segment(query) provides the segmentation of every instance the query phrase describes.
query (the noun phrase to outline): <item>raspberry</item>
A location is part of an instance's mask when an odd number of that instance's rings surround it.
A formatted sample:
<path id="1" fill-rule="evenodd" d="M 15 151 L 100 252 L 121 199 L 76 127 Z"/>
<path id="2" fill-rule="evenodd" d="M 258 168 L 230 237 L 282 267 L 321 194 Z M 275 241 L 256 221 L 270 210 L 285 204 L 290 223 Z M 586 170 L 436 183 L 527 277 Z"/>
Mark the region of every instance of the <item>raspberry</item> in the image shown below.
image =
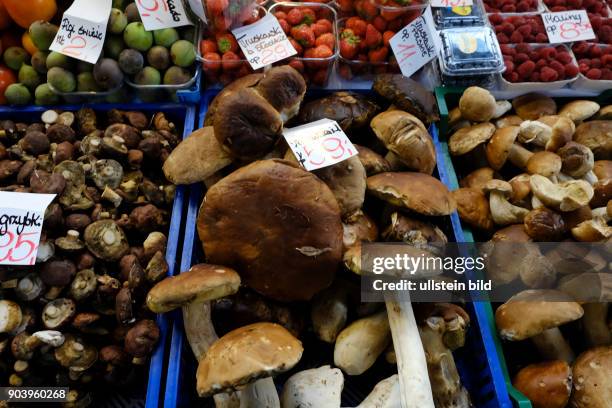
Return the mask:
<path id="1" fill-rule="evenodd" d="M 591 65 L 589 65 L 593 68 L 600 68 L 602 67 L 601 60 L 599 59 L 592 59 L 591 61 Z"/>
<path id="2" fill-rule="evenodd" d="M 547 43 L 548 41 L 548 37 L 546 34 L 542 33 L 538 33 L 535 37 L 535 41 L 538 43 Z"/>
<path id="3" fill-rule="evenodd" d="M 554 48 L 550 47 L 544 47 L 539 50 L 540 57 L 543 58 L 551 60 L 556 58 L 557 54 L 557 52 Z"/>
<path id="4" fill-rule="evenodd" d="M 584 54 L 588 51 L 589 47 L 589 45 L 588 43 L 583 41 L 578 43 L 573 46 L 573 51 L 578 54 Z"/>
<path id="5" fill-rule="evenodd" d="M 545 66 L 547 65 L 547 61 L 543 59 L 541 59 L 536 62 L 536 69 L 539 70 Z"/>
<path id="6" fill-rule="evenodd" d="M 555 60 L 556 61 L 551 61 L 548 66 L 557 72 L 559 78 L 563 78 L 565 74 L 565 70 L 563 64 Z"/>
<path id="7" fill-rule="evenodd" d="M 505 73 L 510 73 L 514 71 L 514 63 L 511 61 L 504 61 L 506 69 Z"/>
<path id="8" fill-rule="evenodd" d="M 600 69 L 596 68 L 592 68 L 586 73 L 586 77 L 590 79 L 597 80 L 601 78 L 602 76 L 602 72 Z"/>
<path id="9" fill-rule="evenodd" d="M 581 0 L 566 0 L 566 4 L 570 7 L 574 9 L 578 9 L 581 8 Z"/>
<path id="10" fill-rule="evenodd" d="M 555 12 L 566 11 L 567 11 L 567 7 L 563 6 L 555 6 L 551 8 L 551 11 Z"/>
<path id="11" fill-rule="evenodd" d="M 598 46 L 593 46 L 589 51 L 590 57 L 593 58 L 599 57 L 602 55 L 602 51 L 600 47 Z"/>
<path id="12" fill-rule="evenodd" d="M 525 25 L 527 22 L 525 18 L 520 16 L 513 16 L 511 22 L 516 26 L 518 26 Z"/>
<path id="13" fill-rule="evenodd" d="M 592 27 L 594 30 L 598 30 L 601 26 L 603 22 L 603 21 L 602 17 L 598 16 L 593 16 L 595 17 L 590 18 L 590 22 Z"/>
<path id="14" fill-rule="evenodd" d="M 515 48 L 518 54 L 519 53 L 528 53 L 530 50 L 530 46 L 526 43 L 518 43 Z"/>
<path id="15" fill-rule="evenodd" d="M 552 82 L 557 80 L 558 78 L 558 74 L 554 69 L 547 67 L 543 67 L 540 73 L 540 75 L 541 81 L 546 82 Z"/>
<path id="16" fill-rule="evenodd" d="M 537 72 L 533 72 L 529 77 L 529 81 L 532 82 L 539 82 L 540 80 L 540 74 Z"/>
<path id="17" fill-rule="evenodd" d="M 516 55 L 516 49 L 506 44 L 503 44 L 499 46 L 501 50 L 503 55 L 508 55 L 512 56 Z"/>
<path id="18" fill-rule="evenodd" d="M 568 64 L 570 65 L 565 65 L 564 70 L 565 78 L 574 78 L 579 72 L 578 67 L 572 64 Z"/>
<path id="19" fill-rule="evenodd" d="M 530 35 L 531 31 L 531 27 L 529 25 L 525 24 L 518 27 L 517 30 L 521 35 L 526 36 Z"/>
<path id="20" fill-rule="evenodd" d="M 505 23 L 501 24 L 501 28 L 502 32 L 509 36 L 511 36 L 515 30 L 515 29 L 514 25 L 508 22 L 503 22 Z"/>
<path id="21" fill-rule="evenodd" d="M 556 47 L 555 48 L 557 52 L 561 52 L 566 51 L 566 48 L 564 46 L 560 45 Z"/>
<path id="22" fill-rule="evenodd" d="M 610 54 L 606 54 L 601 57 L 601 61 L 603 66 L 607 68 L 612 68 L 612 55 Z"/>
<path id="23" fill-rule="evenodd" d="M 509 81 L 512 82 L 518 82 L 520 78 L 518 73 L 516 72 L 512 72 L 509 77 Z"/>
<path id="24" fill-rule="evenodd" d="M 514 61 L 518 64 L 520 64 L 524 62 L 529 60 L 529 56 L 527 54 L 523 53 L 519 53 L 515 55 Z"/>
<path id="25" fill-rule="evenodd" d="M 612 69 L 603 69 L 602 72 L 602 78 L 600 79 L 607 80 L 612 80 Z"/>
<path id="26" fill-rule="evenodd" d="M 578 63 L 581 65 L 585 65 L 590 66 L 591 62 L 591 60 L 586 58 L 582 58 L 578 60 Z"/>
<path id="27" fill-rule="evenodd" d="M 489 19 L 490 21 L 493 25 L 497 25 L 501 24 L 504 20 L 502 16 L 500 14 L 496 13 L 497 14 L 493 14 L 489 15 Z"/>
<path id="28" fill-rule="evenodd" d="M 571 55 L 567 52 L 557 53 L 557 60 L 562 63 L 565 64 L 571 63 L 572 59 Z"/>
<path id="29" fill-rule="evenodd" d="M 503 33 L 498 33 L 497 36 L 498 42 L 501 44 L 506 44 L 510 43 L 510 41 L 508 37 Z"/>
<path id="30" fill-rule="evenodd" d="M 521 1 L 517 4 L 516 9 L 519 12 L 526 12 L 530 10 L 530 6 L 527 2 L 523 1 Z"/>
<path id="31" fill-rule="evenodd" d="M 533 72 L 535 68 L 535 64 L 533 61 L 529 60 L 524 62 L 518 66 L 516 70 L 522 78 L 526 78 Z"/>
<path id="32" fill-rule="evenodd" d="M 501 8 L 501 11 L 507 13 L 511 13 L 516 12 L 516 6 L 512 5 L 506 5 Z"/>
<path id="33" fill-rule="evenodd" d="M 537 60 L 539 58 L 539 54 L 538 51 L 533 50 L 528 53 L 528 55 L 530 60 Z"/>
<path id="34" fill-rule="evenodd" d="M 510 36 L 510 42 L 515 43 L 521 43 L 524 41 L 523 37 L 518 31 L 514 31 Z"/>
<path id="35" fill-rule="evenodd" d="M 584 64 L 579 64 L 579 69 L 580 73 L 585 74 L 589 71 L 590 67 L 588 65 Z"/>

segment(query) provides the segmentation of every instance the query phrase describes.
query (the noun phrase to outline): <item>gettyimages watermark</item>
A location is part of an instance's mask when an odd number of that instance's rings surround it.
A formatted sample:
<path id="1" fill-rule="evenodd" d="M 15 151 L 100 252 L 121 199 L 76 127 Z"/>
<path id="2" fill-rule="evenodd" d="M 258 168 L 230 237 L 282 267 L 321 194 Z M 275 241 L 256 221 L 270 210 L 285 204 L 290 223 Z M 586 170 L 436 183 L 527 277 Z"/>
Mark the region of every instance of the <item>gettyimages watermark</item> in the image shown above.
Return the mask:
<path id="1" fill-rule="evenodd" d="M 369 302 L 384 301 L 385 294 L 396 291 L 409 292 L 411 299 L 418 302 L 454 302 L 483 301 L 504 302 L 520 292 L 531 289 L 562 291 L 578 302 L 593 302 L 612 301 L 612 243 L 580 243 L 572 242 L 550 243 L 534 243 L 488 242 L 484 243 L 462 243 L 428 244 L 417 247 L 402 243 L 362 243 L 360 260 L 362 301 Z"/>

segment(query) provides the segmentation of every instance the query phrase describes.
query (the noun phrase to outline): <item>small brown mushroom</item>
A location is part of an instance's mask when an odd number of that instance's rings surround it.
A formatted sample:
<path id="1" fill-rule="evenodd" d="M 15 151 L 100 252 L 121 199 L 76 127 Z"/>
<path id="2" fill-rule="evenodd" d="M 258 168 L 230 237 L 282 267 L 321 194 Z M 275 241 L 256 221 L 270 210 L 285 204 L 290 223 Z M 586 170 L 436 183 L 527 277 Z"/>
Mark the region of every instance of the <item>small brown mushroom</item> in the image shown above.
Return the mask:
<path id="1" fill-rule="evenodd" d="M 605 407 L 609 405 L 612 394 L 612 387 L 609 382 L 611 373 L 609 372 L 612 365 L 612 347 L 608 346 L 592 348 L 584 352 L 578 357 L 573 366 L 573 385 L 572 394 L 570 400 L 570 406 L 580 408 L 601 407 Z"/>
<path id="2" fill-rule="evenodd" d="M 371 176 L 383 172 L 391 171 L 391 167 L 388 161 L 383 157 L 377 153 L 367 147 L 358 145 L 354 145 L 358 151 L 358 155 L 359 159 L 364 167 L 366 171 L 367 176 Z"/>
<path id="3" fill-rule="evenodd" d="M 126 352 L 133 356 L 135 360 L 134 362 L 139 362 L 151 353 L 159 340 L 160 332 L 158 327 L 154 321 L 146 319 L 138 321 L 126 334 L 124 345 Z"/>
<path id="4" fill-rule="evenodd" d="M 479 87 L 473 86 L 467 88 L 463 93 L 459 101 L 459 108 L 461 112 L 461 116 L 466 119 L 475 122 L 486 122 L 490 120 L 495 116 L 497 106 L 494 96 L 487 90 Z"/>
<path id="5" fill-rule="evenodd" d="M 44 324 L 47 329 L 57 329 L 69 323 L 73 317 L 76 311 L 76 306 L 73 300 L 65 298 L 59 298 L 50 302 L 43 308 L 42 315 L 42 319 Z"/>
<path id="6" fill-rule="evenodd" d="M 486 183 L 490 180 L 497 178 L 495 170 L 489 167 L 482 167 L 473 171 L 459 181 L 460 186 L 464 188 L 473 188 L 482 191 Z"/>
<path id="7" fill-rule="evenodd" d="M 129 248 L 126 237 L 122 229 L 112 220 L 99 220 L 87 226 L 84 233 L 85 244 L 91 253 L 102 260 L 115 261 L 119 260 L 124 254 L 128 252 Z"/>
<path id="8" fill-rule="evenodd" d="M 557 112 L 557 107 L 555 101 L 551 98 L 547 96 L 535 93 L 529 93 L 515 98 L 512 102 L 513 107 L 518 116 L 519 116 L 524 120 L 536 120 L 541 117 L 547 115 L 555 115 Z"/>
<path id="9" fill-rule="evenodd" d="M 568 402 L 572 388 L 572 374 L 571 369 L 567 362 L 556 360 L 552 361 L 529 365 L 521 369 L 514 378 L 512 382 L 515 388 L 522 392 L 531 402 L 534 408 L 565 408 Z"/>
<path id="10" fill-rule="evenodd" d="M 577 123 L 581 122 L 588 119 L 597 113 L 600 109 L 600 105 L 593 101 L 585 100 L 574 100 L 563 106 L 563 108 L 559 112 L 560 116 L 566 117 Z"/>
<path id="11" fill-rule="evenodd" d="M 494 226 L 494 222 L 490 212 L 489 203 L 485 194 L 480 190 L 473 188 L 460 188 L 452 192 L 452 195 L 457 204 L 457 208 L 460 218 L 468 224 L 478 229 L 486 231 L 492 230 Z"/>
<path id="12" fill-rule="evenodd" d="M 68 260 L 53 260 L 45 263 L 42 267 L 40 273 L 41 278 L 44 283 L 50 286 L 65 286 L 69 284 L 76 273 L 76 267 L 72 261 Z"/>
<path id="13" fill-rule="evenodd" d="M 536 241 L 547 242 L 554 242 L 560 240 L 565 231 L 565 226 L 562 217 L 557 213 L 546 208 L 539 208 L 531 211 L 525 216 L 524 221 L 525 229 L 528 235 Z"/>
<path id="14" fill-rule="evenodd" d="M 0 300 L 0 333 L 9 333 L 16 329 L 20 325 L 22 321 L 22 311 L 19 305 L 13 301 L 7 300 Z"/>

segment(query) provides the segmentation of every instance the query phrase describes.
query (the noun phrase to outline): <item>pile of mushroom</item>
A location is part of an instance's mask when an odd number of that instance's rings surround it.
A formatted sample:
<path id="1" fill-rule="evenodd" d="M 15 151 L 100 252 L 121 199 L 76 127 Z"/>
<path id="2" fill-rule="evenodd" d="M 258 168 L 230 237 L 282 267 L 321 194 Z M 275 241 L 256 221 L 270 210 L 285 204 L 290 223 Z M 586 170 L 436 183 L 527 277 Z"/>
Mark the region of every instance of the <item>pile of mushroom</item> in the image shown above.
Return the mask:
<path id="1" fill-rule="evenodd" d="M 612 230 L 610 223 L 612 214 L 612 118 L 610 106 L 603 107 L 589 99 L 558 103 L 550 97 L 532 93 L 518 97 L 511 102 L 497 100 L 485 89 L 472 87 L 463 92 L 458 106 L 449 115 L 451 131 L 448 143 L 456 167 L 463 176 L 460 181 L 461 188 L 453 192 L 461 220 L 476 229 L 480 237 L 490 240 L 487 267 L 488 278 L 498 285 L 512 284 L 523 289 L 498 308 L 495 316 L 499 333 L 503 340 L 533 342 L 540 357 L 530 364 L 510 362 L 511 367 L 519 369 L 513 384 L 528 397 L 536 407 L 602 407 L 611 405 L 612 385 L 605 379 L 612 364 L 612 321 L 608 317 L 610 257 L 609 246 Z M 570 345 L 564 334 L 573 333 L 576 340 Z M 572 347 L 583 350 L 579 357 Z"/>
<path id="2" fill-rule="evenodd" d="M 100 115 L 87 107 L 75 112 L 45 111 L 39 121 L 29 124 L 7 120 L 0 122 L 0 191 L 57 194 L 45 213 L 43 231 L 35 265 L 26 267 L 0 266 L 2 297 L 0 301 L 0 373 L 6 386 L 58 386 L 70 388 L 70 402 L 84 406 L 91 399 L 90 390 L 116 389 L 128 385 L 146 373 L 145 363 L 155 348 L 160 333 L 153 314 L 144 304 L 148 289 L 167 275 L 168 267 L 165 257 L 168 224 L 176 187 L 164 178 L 161 166 L 180 139 L 176 127 L 160 112 L 150 117 L 140 112 L 112 110 Z"/>
<path id="3" fill-rule="evenodd" d="M 462 308 L 453 304 L 413 305 L 407 297 L 387 296 L 385 309 L 381 303 L 361 303 L 359 289 L 361 243 L 380 239 L 416 245 L 448 242 L 438 225 L 457 208 L 449 190 L 432 175 L 437 164 L 434 144 L 423 121 L 436 120 L 433 95 L 406 77 L 382 75 L 374 82 L 388 111 L 366 97 L 341 91 L 301 104 L 305 89 L 288 66 L 241 78 L 228 86 L 211 102 L 204 128 L 196 131 L 175 149 L 163 167 L 167 178 L 178 183 L 204 182 L 207 189 L 196 223 L 206 262 L 190 269 L 159 283 L 150 291 L 146 302 L 151 310 L 161 313 L 182 307 L 186 336 L 198 363 L 197 392 L 200 397 L 214 396 L 216 407 L 340 407 L 344 376 L 360 376 L 376 364 L 396 364 L 398 374 L 381 380 L 359 407 L 470 407 L 470 398 L 459 377 L 451 352 L 463 345 L 470 318 Z M 336 120 L 359 150 L 357 156 L 310 173 L 302 168 L 281 136 L 283 128 L 324 118 Z M 321 366 L 304 370 L 300 362 L 304 348 L 323 349 L 321 342 L 333 345 L 333 355 Z M 287 371 L 291 374 L 279 396 L 272 377 Z"/>

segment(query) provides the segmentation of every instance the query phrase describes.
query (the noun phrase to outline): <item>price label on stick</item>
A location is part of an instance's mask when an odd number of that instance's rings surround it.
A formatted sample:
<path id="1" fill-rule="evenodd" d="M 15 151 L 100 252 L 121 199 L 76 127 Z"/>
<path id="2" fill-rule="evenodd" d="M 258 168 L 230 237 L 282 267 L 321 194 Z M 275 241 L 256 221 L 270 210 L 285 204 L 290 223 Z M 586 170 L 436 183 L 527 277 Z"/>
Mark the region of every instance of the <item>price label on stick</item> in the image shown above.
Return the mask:
<path id="1" fill-rule="evenodd" d="M 111 10 L 112 0 L 98 0 L 94 1 L 86 0 L 75 0 L 73 4 L 67 9 L 62 18 L 60 27 L 49 49 L 85 62 L 96 63 L 102 51 L 106 33 L 106 29 Z"/>
<path id="2" fill-rule="evenodd" d="M 0 192 L 0 264 L 15 265 L 33 265 L 36 260 L 45 211 L 54 198 L 55 194 L 43 194 Z"/>
<path id="3" fill-rule="evenodd" d="M 452 7 L 450 8 L 472 6 L 473 4 L 473 0 L 431 0 L 430 4 L 432 8 L 433 7 L 441 7 L 445 8 Z"/>
<path id="4" fill-rule="evenodd" d="M 297 54 L 297 52 L 288 40 L 276 17 L 268 13 L 265 17 L 252 24 L 232 30 L 232 32 L 252 68 L 255 70 L 265 66 Z"/>
<path id="5" fill-rule="evenodd" d="M 393 36 L 389 42 L 403 75 L 409 77 L 431 60 L 437 55 L 437 34 L 433 28 L 433 19 L 431 16 L 431 10 L 429 7 L 424 14 L 410 23 Z"/>
<path id="6" fill-rule="evenodd" d="M 572 10 L 559 12 L 543 13 L 542 17 L 550 43 L 554 44 L 595 39 L 595 35 L 588 17 L 586 10 Z"/>
<path id="7" fill-rule="evenodd" d="M 329 166 L 345 160 L 359 154 L 337 122 L 329 119 L 322 119 L 311 123 L 297 127 L 291 128 L 285 128 L 283 134 L 288 144 L 301 165 L 307 170 L 310 171 Z"/>
<path id="8" fill-rule="evenodd" d="M 135 2 L 144 26 L 147 31 L 151 31 L 166 28 L 183 26 L 192 24 L 187 15 L 182 0 L 136 0 Z"/>

